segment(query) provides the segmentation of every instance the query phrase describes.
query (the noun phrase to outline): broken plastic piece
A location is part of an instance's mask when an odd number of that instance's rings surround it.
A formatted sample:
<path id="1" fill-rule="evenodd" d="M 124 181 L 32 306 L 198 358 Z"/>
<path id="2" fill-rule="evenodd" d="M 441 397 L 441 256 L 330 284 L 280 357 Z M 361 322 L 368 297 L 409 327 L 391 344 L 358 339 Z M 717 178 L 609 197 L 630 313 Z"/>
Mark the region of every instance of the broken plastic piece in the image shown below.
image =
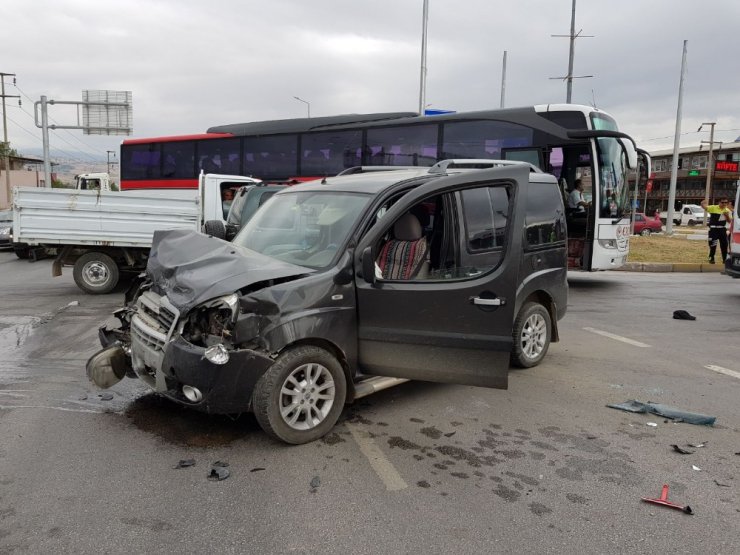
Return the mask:
<path id="1" fill-rule="evenodd" d="M 113 394 L 107 392 L 105 393 L 99 394 L 100 399 L 104 401 L 108 401 L 113 399 L 114 398 Z"/>
<path id="2" fill-rule="evenodd" d="M 229 469 L 225 467 L 221 466 L 212 466 L 212 467 L 208 476 L 208 480 L 213 481 L 221 481 L 226 479 L 229 477 L 230 473 Z"/>
<path id="3" fill-rule="evenodd" d="M 670 406 L 656 403 L 645 403 L 635 400 L 630 400 L 619 404 L 608 404 L 607 407 L 634 413 L 650 413 L 669 418 L 673 420 L 681 420 L 690 424 L 705 425 L 713 425 L 716 420 L 716 417 L 698 413 L 687 412 Z"/>
<path id="4" fill-rule="evenodd" d="M 690 447 L 697 448 L 702 448 L 706 446 L 707 444 L 707 442 L 701 442 L 703 443 L 693 444 L 686 444 Z"/>
<path id="5" fill-rule="evenodd" d="M 696 317 L 684 310 L 677 310 L 673 312 L 673 318 L 675 319 L 690 320 L 696 320 Z"/>
<path id="6" fill-rule="evenodd" d="M 185 460 L 180 460 L 175 467 L 172 468 L 176 469 L 185 468 L 193 466 L 195 466 L 196 462 L 195 459 L 183 459 Z"/>
<path id="7" fill-rule="evenodd" d="M 694 513 L 689 505 L 683 506 L 677 504 L 672 502 L 668 501 L 668 495 L 669 487 L 666 483 L 662 488 L 661 496 L 657 499 L 651 498 L 641 498 L 643 501 L 664 506 L 675 509 L 680 510 L 685 513 L 690 515 Z"/>
<path id="8" fill-rule="evenodd" d="M 646 425 L 652 427 L 657 427 L 658 425 L 657 423 L 651 422 L 647 422 Z"/>
<path id="9" fill-rule="evenodd" d="M 318 488 L 321 482 L 320 479 L 320 477 L 316 476 L 311 480 L 310 484 L 311 488 Z"/>
<path id="10" fill-rule="evenodd" d="M 267 470 L 263 467 L 256 467 L 252 469 L 251 468 L 250 472 L 255 472 Z"/>
<path id="11" fill-rule="evenodd" d="M 682 448 L 675 444 L 670 445 L 676 453 L 677 452 L 681 454 L 691 454 L 695 453 L 693 451 L 689 451 Z"/>
<path id="12" fill-rule="evenodd" d="M 701 471 L 701 468 L 695 465 L 692 465 L 692 470 L 697 471 Z"/>

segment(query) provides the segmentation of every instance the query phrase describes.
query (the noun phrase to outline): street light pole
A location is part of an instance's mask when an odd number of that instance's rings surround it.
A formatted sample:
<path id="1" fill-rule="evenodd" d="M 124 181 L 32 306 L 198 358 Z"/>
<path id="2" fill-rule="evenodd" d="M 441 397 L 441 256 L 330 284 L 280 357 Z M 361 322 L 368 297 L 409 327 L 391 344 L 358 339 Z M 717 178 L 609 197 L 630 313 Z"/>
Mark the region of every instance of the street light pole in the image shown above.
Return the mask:
<path id="1" fill-rule="evenodd" d="M 710 133 L 709 148 L 707 166 L 707 174 L 706 178 L 704 202 L 707 206 L 709 204 L 711 184 L 713 165 L 712 159 L 714 142 L 713 139 L 716 122 L 711 122 L 707 123 L 702 123 L 697 132 L 701 131 L 704 125 L 710 125 Z M 704 217 L 703 224 L 706 225 L 707 221 L 707 212 L 705 208 L 704 213 Z"/>
<path id="2" fill-rule="evenodd" d="M 307 117 L 310 118 L 310 102 L 307 101 L 300 98 L 296 96 L 293 96 L 293 98 L 307 105 Z"/>

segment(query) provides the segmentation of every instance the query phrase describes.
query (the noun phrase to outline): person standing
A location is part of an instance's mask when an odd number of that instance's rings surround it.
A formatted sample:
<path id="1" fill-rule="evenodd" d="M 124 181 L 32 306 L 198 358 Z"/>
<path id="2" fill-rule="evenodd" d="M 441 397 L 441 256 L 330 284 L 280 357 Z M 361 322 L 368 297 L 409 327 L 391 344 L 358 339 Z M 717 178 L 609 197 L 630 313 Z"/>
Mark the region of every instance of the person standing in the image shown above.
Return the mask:
<path id="1" fill-rule="evenodd" d="M 726 258 L 728 249 L 727 224 L 732 224 L 732 213 L 729 207 L 729 203 L 727 198 L 721 198 L 718 205 L 708 205 L 704 199 L 701 203 L 701 205 L 708 215 L 708 226 L 709 264 L 715 264 L 715 257 L 717 246 L 719 245 L 723 263 Z"/>

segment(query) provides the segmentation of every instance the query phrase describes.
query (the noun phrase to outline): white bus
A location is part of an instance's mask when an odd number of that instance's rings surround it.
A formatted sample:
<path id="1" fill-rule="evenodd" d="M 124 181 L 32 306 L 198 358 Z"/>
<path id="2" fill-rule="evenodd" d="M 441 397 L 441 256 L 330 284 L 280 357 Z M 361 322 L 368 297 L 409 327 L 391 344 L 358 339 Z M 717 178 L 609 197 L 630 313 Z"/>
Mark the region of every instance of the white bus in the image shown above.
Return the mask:
<path id="1" fill-rule="evenodd" d="M 424 116 L 413 113 L 388 113 L 291 119 L 216 126 L 199 135 L 124 140 L 121 150 L 121 188 L 196 187 L 200 170 L 258 177 L 265 181 L 304 181 L 335 174 L 356 166 L 430 166 L 442 159 L 505 159 L 529 162 L 556 176 L 560 181 L 566 206 L 569 192 L 578 179 L 583 186 L 585 199 L 591 202 L 583 211 L 568 211 L 563 216 L 568 226 L 568 265 L 570 269 L 588 271 L 614 269 L 624 265 L 628 254 L 630 230 L 630 195 L 628 179 L 635 172 L 638 156 L 634 140 L 618 130 L 616 119 L 604 112 L 587 105 L 551 104 L 517 108 Z M 650 158 L 642 152 L 648 172 Z"/>

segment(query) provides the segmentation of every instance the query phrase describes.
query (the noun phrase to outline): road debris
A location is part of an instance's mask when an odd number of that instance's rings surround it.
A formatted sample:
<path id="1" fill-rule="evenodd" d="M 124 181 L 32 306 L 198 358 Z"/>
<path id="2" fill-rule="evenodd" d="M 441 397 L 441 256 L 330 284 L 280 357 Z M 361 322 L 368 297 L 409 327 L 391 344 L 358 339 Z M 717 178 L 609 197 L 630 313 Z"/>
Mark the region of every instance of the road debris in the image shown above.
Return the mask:
<path id="1" fill-rule="evenodd" d="M 692 470 L 697 471 L 701 471 L 701 468 L 695 465 L 692 465 Z"/>
<path id="2" fill-rule="evenodd" d="M 681 421 L 692 424 L 701 425 L 712 425 L 716 422 L 716 417 L 698 413 L 689 412 L 666 405 L 651 402 L 645 403 L 635 400 L 630 400 L 617 404 L 608 404 L 607 407 L 634 413 L 649 413 L 661 416 L 677 421 Z"/>
<path id="3" fill-rule="evenodd" d="M 255 467 L 250 470 L 251 473 L 255 472 L 267 470 L 263 467 Z"/>
<path id="4" fill-rule="evenodd" d="M 721 483 L 715 479 L 714 482 L 717 486 L 724 487 L 732 487 L 728 484 Z"/>
<path id="5" fill-rule="evenodd" d="M 183 459 L 178 462 L 176 466 L 173 467 L 173 469 L 178 469 L 190 467 L 195 466 L 196 462 L 195 459 Z"/>
<path id="6" fill-rule="evenodd" d="M 680 510 L 685 513 L 690 515 L 694 514 L 690 506 L 688 505 L 684 506 L 668 501 L 668 497 L 669 487 L 667 484 L 663 484 L 662 490 L 660 498 L 650 498 L 642 497 L 641 499 L 646 502 L 660 505 L 675 509 Z"/>
<path id="7" fill-rule="evenodd" d="M 452 431 L 454 432 L 444 433 L 443 435 L 448 438 L 453 436 L 456 432 L 457 431 Z"/>
<path id="8" fill-rule="evenodd" d="M 677 310 L 673 312 L 673 318 L 675 319 L 688 320 L 696 320 L 696 317 L 684 310 Z"/>
<path id="9" fill-rule="evenodd" d="M 687 454 L 694 454 L 694 451 L 690 451 L 682 448 L 680 447 L 676 444 L 672 444 L 671 446 L 675 452 L 686 455 Z"/>
<path id="10" fill-rule="evenodd" d="M 114 397 L 115 396 L 111 393 L 107 392 L 106 393 L 98 394 L 98 397 L 103 401 L 109 401 L 113 399 Z"/>
<path id="11" fill-rule="evenodd" d="M 217 461 L 212 465 L 210 472 L 208 476 L 208 480 L 213 481 L 222 481 L 226 479 L 230 476 L 230 472 L 228 468 L 229 464 L 227 462 Z"/>
<path id="12" fill-rule="evenodd" d="M 321 483 L 320 477 L 318 476 L 314 476 L 310 483 L 311 488 L 315 489 L 319 487 Z"/>
<path id="13" fill-rule="evenodd" d="M 653 422 L 647 422 L 646 425 L 652 427 L 657 427 L 658 425 L 657 423 Z"/>
<path id="14" fill-rule="evenodd" d="M 707 444 L 707 442 L 701 442 L 703 443 L 693 444 L 686 444 L 690 447 L 697 448 L 702 448 L 706 446 Z"/>

